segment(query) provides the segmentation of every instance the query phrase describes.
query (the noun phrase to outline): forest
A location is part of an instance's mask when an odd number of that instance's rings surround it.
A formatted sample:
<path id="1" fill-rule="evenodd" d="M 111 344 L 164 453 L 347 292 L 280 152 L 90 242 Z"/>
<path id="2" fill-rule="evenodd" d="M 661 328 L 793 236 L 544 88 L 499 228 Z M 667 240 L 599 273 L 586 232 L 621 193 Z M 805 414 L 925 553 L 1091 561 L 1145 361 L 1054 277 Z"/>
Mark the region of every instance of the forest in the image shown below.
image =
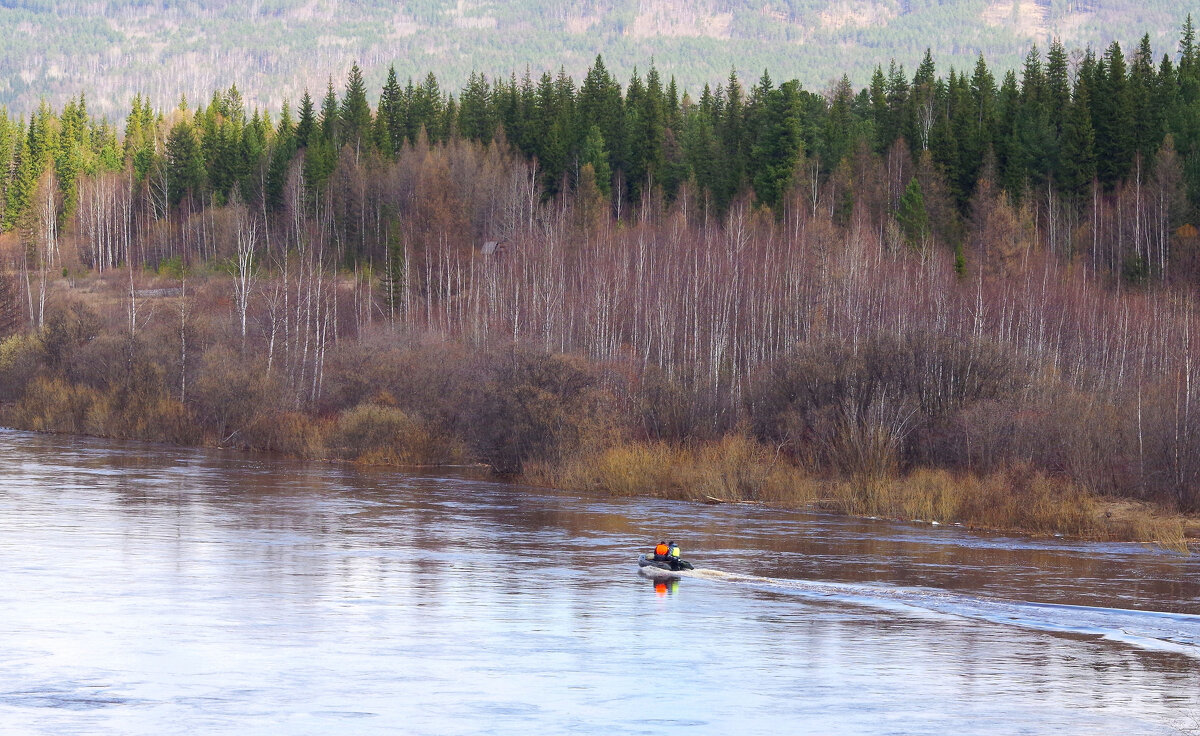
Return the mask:
<path id="1" fill-rule="evenodd" d="M 691 90 L 726 76 L 732 67 L 753 78 L 765 67 L 816 89 L 847 72 L 856 84 L 865 84 L 876 62 L 891 57 L 916 61 L 929 45 L 941 63 L 968 69 L 980 53 L 1005 68 L 1018 66 L 1028 45 L 1058 36 L 1070 45 L 1103 47 L 1113 40 L 1131 44 L 1145 30 L 1156 44 L 1173 44 L 1182 11 L 1173 0 L 519 0 L 355 0 L 270 0 L 244 4 L 219 0 L 149 3 L 138 0 L 5 0 L 0 3 L 0 105 L 27 116 L 44 98 L 57 107 L 86 89 L 91 110 L 116 119 L 135 92 L 150 96 L 156 104 L 171 105 L 182 95 L 196 101 L 235 82 L 251 103 L 277 110 L 287 97 L 295 104 L 305 86 L 317 89 L 330 74 L 342 78 L 351 59 L 357 59 L 373 88 L 381 85 L 389 63 L 398 62 L 402 77 L 434 68 L 443 84 L 459 89 L 472 71 L 507 76 L 509 70 L 550 68 L 581 77 L 598 53 L 625 79 L 633 67 L 652 59 Z"/>
<path id="2" fill-rule="evenodd" d="M 1167 533 L 1110 529 L 1116 501 L 1184 511 L 1200 510 L 1200 370 L 1191 347 L 1200 254 L 1200 53 L 1189 16 L 1173 49 L 1156 58 L 1148 36 L 1134 49 L 1030 49 L 1021 68 L 996 74 L 981 56 L 971 70 L 940 73 L 928 52 L 910 77 L 897 63 L 877 67 L 869 86 L 856 91 L 846 78 L 823 94 L 764 74 L 748 86 L 735 74 L 692 95 L 650 66 L 621 85 L 599 56 L 579 83 L 563 72 L 492 80 L 476 74 L 454 95 L 433 76 L 402 83 L 391 69 L 373 107 L 360 69 L 276 113 L 247 106 L 236 87 L 165 109 L 136 96 L 122 128 L 90 115 L 83 94 L 58 110 L 44 105 L 28 119 L 0 118 L 3 276 L 0 290 L 0 406 L 8 426 L 402 464 L 475 463 L 532 481 L 612 492 L 823 505 L 849 511 L 1098 536 Z"/>

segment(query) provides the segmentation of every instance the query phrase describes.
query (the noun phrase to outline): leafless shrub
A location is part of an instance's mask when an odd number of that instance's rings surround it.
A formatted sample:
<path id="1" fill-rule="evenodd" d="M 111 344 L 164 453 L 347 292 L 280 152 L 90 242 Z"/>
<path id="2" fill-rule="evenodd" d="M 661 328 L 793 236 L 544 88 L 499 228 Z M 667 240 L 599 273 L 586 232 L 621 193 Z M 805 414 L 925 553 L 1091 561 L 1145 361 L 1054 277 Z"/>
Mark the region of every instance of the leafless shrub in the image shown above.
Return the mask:
<path id="1" fill-rule="evenodd" d="M 487 378 L 476 406 L 471 409 L 469 416 L 469 434 L 471 451 L 498 472 L 508 474 L 519 472 L 528 459 L 554 459 L 585 445 L 591 437 L 604 432 L 608 416 L 605 398 L 599 389 L 596 374 L 581 361 L 567 357 L 520 351 L 497 357 L 486 369 Z"/>
<path id="2" fill-rule="evenodd" d="M 461 447 L 449 437 L 435 432 L 422 421 L 397 408 L 372 404 L 362 404 L 340 416 L 329 438 L 330 448 L 341 457 L 371 463 L 399 465 L 444 464 L 462 460 Z"/>

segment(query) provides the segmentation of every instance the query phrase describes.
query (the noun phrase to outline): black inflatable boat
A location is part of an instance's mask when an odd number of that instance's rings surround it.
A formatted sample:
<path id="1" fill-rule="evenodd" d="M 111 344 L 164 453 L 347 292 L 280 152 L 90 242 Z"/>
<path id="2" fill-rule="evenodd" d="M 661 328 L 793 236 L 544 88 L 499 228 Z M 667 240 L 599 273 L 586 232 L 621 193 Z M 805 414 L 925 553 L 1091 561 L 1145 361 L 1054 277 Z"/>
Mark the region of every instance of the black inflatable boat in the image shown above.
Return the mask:
<path id="1" fill-rule="evenodd" d="M 661 560 L 642 554 L 638 557 L 639 572 L 654 577 L 668 577 L 681 571 L 695 569 L 691 563 L 682 559 L 673 559 Z"/>

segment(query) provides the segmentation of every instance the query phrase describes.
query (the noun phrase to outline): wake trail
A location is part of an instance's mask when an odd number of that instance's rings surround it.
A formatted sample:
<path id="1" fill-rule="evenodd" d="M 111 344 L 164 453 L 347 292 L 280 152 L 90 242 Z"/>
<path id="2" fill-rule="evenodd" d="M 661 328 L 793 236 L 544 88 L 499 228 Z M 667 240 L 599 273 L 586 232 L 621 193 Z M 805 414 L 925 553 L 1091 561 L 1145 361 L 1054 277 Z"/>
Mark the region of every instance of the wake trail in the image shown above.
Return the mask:
<path id="1" fill-rule="evenodd" d="M 987 622 L 1055 633 L 1094 636 L 1146 650 L 1172 652 L 1200 660 L 1200 615 L 1194 614 L 996 599 L 929 588 L 891 586 L 882 584 L 844 583 L 767 577 L 706 568 L 679 572 L 681 577 L 744 585 L 757 589 L 812 599 L 859 605 L 889 611 L 916 618 L 954 618 Z"/>

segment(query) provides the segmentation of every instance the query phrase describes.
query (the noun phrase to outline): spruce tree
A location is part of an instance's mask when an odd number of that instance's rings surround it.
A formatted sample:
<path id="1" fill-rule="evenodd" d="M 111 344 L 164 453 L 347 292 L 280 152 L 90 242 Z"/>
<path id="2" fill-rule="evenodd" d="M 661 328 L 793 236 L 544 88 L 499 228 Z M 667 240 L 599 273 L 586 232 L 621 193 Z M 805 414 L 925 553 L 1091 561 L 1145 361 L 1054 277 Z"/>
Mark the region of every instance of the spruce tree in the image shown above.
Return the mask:
<path id="1" fill-rule="evenodd" d="M 1077 201 L 1086 193 L 1095 175 L 1096 168 L 1095 139 L 1087 87 L 1081 80 L 1076 83 L 1075 97 L 1068 109 L 1061 144 L 1061 154 L 1057 179 L 1060 189 L 1064 195 Z"/>
<path id="2" fill-rule="evenodd" d="M 376 142 L 382 152 L 393 157 L 404 145 L 406 131 L 404 94 L 399 84 L 394 65 L 391 65 L 381 93 L 376 122 Z"/>
<path id="3" fill-rule="evenodd" d="M 340 110 L 331 78 L 327 85 L 327 91 L 322 103 L 319 115 L 305 150 L 304 169 L 306 184 L 313 189 L 318 189 L 327 181 L 337 164 L 340 122 Z"/>
<path id="4" fill-rule="evenodd" d="M 952 85 L 940 80 L 934 86 L 934 115 L 929 135 L 929 147 L 932 160 L 941 171 L 952 193 L 957 195 L 957 183 L 959 179 L 959 162 L 958 139 L 955 133 L 954 121 L 951 115 L 951 95 Z M 953 79 L 954 73 L 952 69 L 951 74 Z"/>
<path id="5" fill-rule="evenodd" d="M 883 72 L 882 67 L 877 65 L 873 73 L 869 87 L 869 93 L 871 104 L 873 126 L 875 131 L 875 148 L 877 152 L 882 154 L 890 145 L 892 140 L 889 136 L 894 132 L 891 128 L 888 118 L 887 93 L 887 80 Z"/>
<path id="6" fill-rule="evenodd" d="M 458 115 L 458 131 L 465 138 L 488 142 L 496 131 L 496 121 L 493 115 L 490 86 L 485 76 L 472 72 L 459 100 Z"/>
<path id="7" fill-rule="evenodd" d="M 897 139 L 905 136 L 906 132 L 912 129 L 914 123 L 906 116 L 912 111 L 909 102 L 909 87 L 902 65 L 898 65 L 893 61 L 889 66 L 886 96 L 886 104 L 887 110 L 886 117 L 887 125 L 886 136 L 888 148 Z"/>
<path id="8" fill-rule="evenodd" d="M 678 132 L 681 122 L 681 100 L 674 75 L 672 75 L 667 86 L 666 97 L 666 123 L 667 127 Z"/>
<path id="9" fill-rule="evenodd" d="M 802 122 L 800 118 L 799 93 L 798 83 L 792 80 L 766 92 L 760 122 L 760 134 L 753 150 L 752 160 L 755 173 L 753 185 L 757 200 L 770 208 L 778 208 L 786 191 L 791 185 L 796 166 L 802 150 Z"/>
<path id="10" fill-rule="evenodd" d="M 430 71 L 421 85 L 413 91 L 408 124 L 408 137 L 410 141 L 416 141 L 420 130 L 424 129 L 428 141 L 436 142 L 442 139 L 443 96 L 437 78 Z"/>
<path id="11" fill-rule="evenodd" d="M 5 193 L 12 177 L 18 139 L 17 128 L 10 119 L 5 108 L 0 105 L 0 230 L 3 230 L 3 214 L 5 207 Z"/>
<path id="12" fill-rule="evenodd" d="M 1018 120 L 1027 106 L 1021 104 L 1020 95 L 1014 71 L 1009 70 L 1005 76 L 997 97 L 997 112 L 994 126 L 990 134 L 994 153 L 997 161 L 998 179 L 1002 187 L 1012 195 L 1019 196 L 1027 175 L 1018 126 Z"/>
<path id="13" fill-rule="evenodd" d="M 37 184 L 38 172 L 26 137 L 22 136 L 21 144 L 17 151 L 14 172 L 7 189 L 3 225 L 3 229 L 7 231 L 14 229 L 28 208 Z"/>
<path id="14" fill-rule="evenodd" d="M 1179 49 L 1180 58 L 1179 63 L 1179 74 L 1182 102 L 1186 105 L 1196 100 L 1200 93 L 1200 51 L 1196 43 L 1196 36 L 1191 13 L 1186 18 L 1182 31 Z"/>
<path id="15" fill-rule="evenodd" d="M 199 193 L 206 179 L 204 161 L 191 124 L 186 121 L 181 121 L 171 128 L 166 147 L 166 157 L 168 192 L 171 205 L 177 205 L 186 193 Z"/>
<path id="16" fill-rule="evenodd" d="M 280 120 L 274 135 L 267 172 L 266 193 L 268 205 L 275 210 L 283 204 L 283 194 L 290 165 L 298 149 L 298 126 L 293 123 L 288 102 L 284 100 Z"/>
<path id="17" fill-rule="evenodd" d="M 0 271 L 0 342 L 17 332 L 22 322 L 23 311 L 19 288 L 14 278 L 4 271 Z"/>
<path id="18" fill-rule="evenodd" d="M 702 97 L 699 105 L 685 113 L 682 124 L 681 140 L 684 158 L 697 185 L 703 190 L 715 193 L 718 189 L 718 167 L 721 156 L 719 144 L 715 133 L 714 116 L 714 108 L 711 91 L 706 86 L 705 91 L 708 98 Z"/>
<path id="19" fill-rule="evenodd" d="M 1012 166 L 1020 170 L 1022 176 L 1013 179 L 1015 186 L 1023 186 L 1026 177 L 1039 189 L 1052 174 L 1058 154 L 1057 145 L 1058 133 L 1050 111 L 1052 89 L 1050 80 L 1043 70 L 1040 57 L 1035 47 L 1026 58 L 1021 87 L 1021 98 L 1015 112 L 1013 140 L 1010 146 L 1010 159 Z"/>
<path id="20" fill-rule="evenodd" d="M 606 198 L 610 196 L 611 188 L 612 172 L 604 139 L 599 125 L 593 124 L 589 129 L 580 151 L 580 165 L 592 165 L 597 187 Z"/>
<path id="21" fill-rule="evenodd" d="M 296 127 L 295 134 L 296 144 L 299 149 L 304 149 L 309 145 L 315 129 L 316 124 L 314 102 L 306 88 L 302 97 L 298 113 L 299 118 Z"/>
<path id="22" fill-rule="evenodd" d="M 522 78 L 517 92 L 519 125 L 514 131 L 506 131 L 509 137 L 510 142 L 514 144 L 527 156 L 532 156 L 536 146 L 536 128 L 535 124 L 536 102 L 536 90 L 528 66 Z"/>
<path id="23" fill-rule="evenodd" d="M 345 91 L 337 117 L 337 136 L 330 136 L 338 141 L 339 145 L 348 145 L 357 150 L 362 149 L 364 144 L 369 144 L 371 140 L 372 122 L 371 111 L 361 70 L 355 62 L 349 71 Z M 326 100 L 327 105 L 331 102 L 332 85 Z M 324 116 L 327 108 L 323 108 Z"/>
<path id="24" fill-rule="evenodd" d="M 723 209 L 745 185 L 751 144 L 749 134 L 744 91 L 735 71 L 731 71 L 725 89 L 725 101 L 717 111 L 717 134 L 721 149 L 721 154 L 718 184 L 714 192 L 719 210 Z"/>
<path id="25" fill-rule="evenodd" d="M 326 142 L 336 146 L 340 140 L 339 129 L 341 123 L 339 106 L 331 77 L 327 84 L 327 93 L 323 100 L 319 117 L 319 136 L 322 142 Z"/>
<path id="26" fill-rule="evenodd" d="M 1056 135 L 1061 134 L 1071 96 L 1068 55 L 1062 43 L 1056 38 L 1051 44 L 1047 59 L 1045 79 L 1046 106 L 1048 115 Z"/>
<path id="27" fill-rule="evenodd" d="M 627 110 L 629 114 L 626 123 L 630 138 L 628 173 L 631 197 L 637 197 L 649 182 L 661 173 L 665 128 L 665 99 L 660 77 L 655 67 L 651 66 L 643 85 L 636 75 L 630 83 Z"/>
<path id="28" fill-rule="evenodd" d="M 854 134 L 854 123 L 852 111 L 853 93 L 848 77 L 844 75 L 835 88 L 826 119 L 822 139 L 824 144 L 821 156 L 825 169 L 831 171 L 849 153 L 851 141 Z"/>
<path id="29" fill-rule="evenodd" d="M 1115 40 L 1109 47 L 1097 68 L 1096 76 L 1097 94 L 1092 99 L 1098 179 L 1107 187 L 1112 187 L 1128 174 L 1133 160 L 1133 109 L 1131 103 L 1125 61 L 1119 44 Z"/>
<path id="30" fill-rule="evenodd" d="M 929 219 L 925 206 L 922 190 L 918 180 L 914 177 L 909 183 L 900 200 L 896 215 L 897 221 L 909 247 L 918 250 L 924 250 L 927 244 L 930 233 Z"/>
<path id="31" fill-rule="evenodd" d="M 931 51 L 927 48 L 923 59 L 914 76 L 907 115 L 910 125 L 908 136 L 914 149 L 928 150 L 931 130 L 936 113 L 935 100 L 937 86 L 936 71 Z M 848 84 L 848 79 L 844 76 L 843 85 Z"/>
<path id="32" fill-rule="evenodd" d="M 612 173 L 625 165 L 625 111 L 620 86 L 607 70 L 601 56 L 597 55 L 593 65 L 588 71 L 579 89 L 577 108 L 582 125 L 597 125 L 607 150 L 608 167 Z M 597 166 L 597 182 L 611 181 L 611 177 L 602 177 Z M 590 127 L 584 130 L 590 134 Z"/>
<path id="33" fill-rule="evenodd" d="M 1132 130 L 1132 146 L 1135 154 L 1140 154 L 1145 163 L 1152 161 L 1165 133 L 1164 126 L 1163 110 L 1155 105 L 1156 97 L 1157 77 L 1149 35 L 1145 34 L 1142 38 L 1138 48 L 1133 57 L 1129 72 L 1129 98 L 1131 110 Z"/>

